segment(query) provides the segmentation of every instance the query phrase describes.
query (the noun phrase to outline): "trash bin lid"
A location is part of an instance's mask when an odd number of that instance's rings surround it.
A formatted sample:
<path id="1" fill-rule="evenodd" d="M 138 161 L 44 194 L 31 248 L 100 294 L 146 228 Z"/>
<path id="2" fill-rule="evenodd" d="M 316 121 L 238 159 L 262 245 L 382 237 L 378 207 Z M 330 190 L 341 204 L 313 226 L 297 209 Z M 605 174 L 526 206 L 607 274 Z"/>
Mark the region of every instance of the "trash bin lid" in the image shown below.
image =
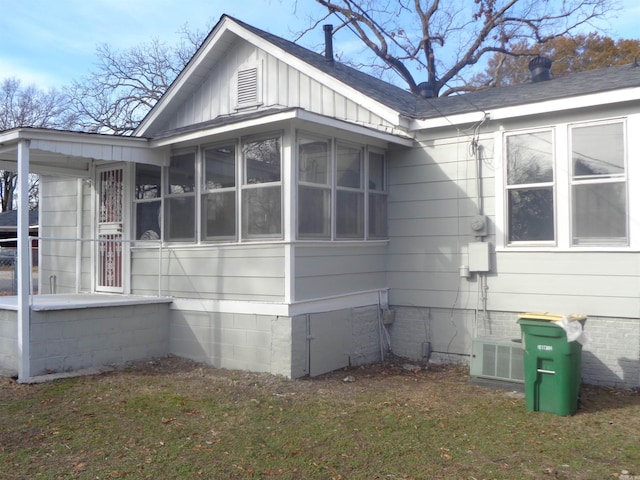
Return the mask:
<path id="1" fill-rule="evenodd" d="M 564 316 L 570 321 L 579 321 L 587 319 L 586 315 L 578 314 L 571 314 L 567 315 L 557 314 L 553 314 L 546 312 L 530 312 L 526 313 L 522 313 L 517 316 L 521 319 L 533 320 L 548 321 L 552 322 L 561 321 Z"/>

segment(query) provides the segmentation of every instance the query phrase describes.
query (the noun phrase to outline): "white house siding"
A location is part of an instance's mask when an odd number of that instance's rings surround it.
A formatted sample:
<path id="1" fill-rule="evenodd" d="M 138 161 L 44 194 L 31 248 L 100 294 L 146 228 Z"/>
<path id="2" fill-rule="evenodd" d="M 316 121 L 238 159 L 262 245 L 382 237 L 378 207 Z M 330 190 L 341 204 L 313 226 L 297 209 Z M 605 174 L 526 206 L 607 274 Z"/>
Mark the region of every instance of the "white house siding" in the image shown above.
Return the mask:
<path id="1" fill-rule="evenodd" d="M 478 287 L 476 280 L 468 281 L 459 277 L 459 267 L 468 263 L 467 254 L 468 244 L 475 241 L 471 228 L 471 220 L 478 212 L 476 166 L 469 149 L 470 136 L 463 134 L 444 134 L 440 132 L 429 138 L 421 138 L 418 146 L 410 150 L 394 153 L 390 162 L 389 226 L 390 238 L 388 261 L 389 303 L 396 311 L 395 321 L 390 327 L 392 350 L 397 354 L 419 359 L 431 349 L 434 356 L 447 361 L 458 361 L 466 358 L 470 350 L 473 331 L 473 313 L 476 307 Z M 493 209 L 494 184 L 491 171 L 481 184 L 485 212 Z M 481 137 L 485 159 L 489 163 L 493 155 L 491 137 Z"/>
<path id="2" fill-rule="evenodd" d="M 328 245 L 312 245 L 296 244 L 294 260 L 295 300 L 300 301 L 326 298 L 382 289 L 387 287 L 385 270 L 387 246 L 386 242 L 362 243 L 358 245 L 342 245 L 336 242 Z"/>
<path id="3" fill-rule="evenodd" d="M 51 286 L 55 284 L 56 293 L 75 293 L 77 284 L 76 253 L 78 248 L 82 249 L 80 288 L 83 292 L 91 289 L 91 255 L 92 243 L 87 241 L 80 243 L 70 240 L 78 237 L 77 215 L 78 203 L 78 188 L 82 188 L 83 207 L 82 220 L 82 237 L 88 239 L 93 238 L 92 225 L 90 186 L 85 182 L 78 182 L 76 178 L 40 176 L 40 216 L 39 235 L 43 238 L 39 243 L 39 272 L 41 293 L 50 293 Z"/>
<path id="4" fill-rule="evenodd" d="M 302 73 L 295 68 L 242 40 L 238 39 L 204 79 L 202 84 L 191 97 L 187 99 L 168 123 L 160 130 L 169 130 L 203 122 L 222 116 L 236 113 L 235 76 L 238 69 L 257 65 L 261 70 L 262 83 L 259 87 L 261 94 L 260 108 L 289 107 L 298 107 L 327 116 L 367 125 L 380 125 L 392 128 L 391 124 L 342 94 L 324 86 L 318 81 Z"/>
<path id="5" fill-rule="evenodd" d="M 285 269 L 284 264 L 284 245 L 250 245 L 244 244 L 224 246 L 211 245 L 197 246 L 166 246 L 162 252 L 162 261 L 158 263 L 158 250 L 154 248 L 146 248 L 135 249 L 132 253 L 132 293 L 155 295 L 158 291 L 158 269 L 161 268 L 161 294 L 180 298 L 222 300 L 263 301 L 282 302 L 284 298 Z"/>

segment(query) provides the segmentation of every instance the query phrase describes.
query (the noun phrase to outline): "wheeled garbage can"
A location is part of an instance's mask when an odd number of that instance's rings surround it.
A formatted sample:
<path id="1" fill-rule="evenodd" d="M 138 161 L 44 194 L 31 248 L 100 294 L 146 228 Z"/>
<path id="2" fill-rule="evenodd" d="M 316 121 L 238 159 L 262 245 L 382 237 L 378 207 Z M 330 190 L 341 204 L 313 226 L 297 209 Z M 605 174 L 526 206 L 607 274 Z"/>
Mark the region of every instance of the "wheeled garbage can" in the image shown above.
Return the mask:
<path id="1" fill-rule="evenodd" d="M 561 326 L 562 318 L 569 322 L 578 321 L 583 325 L 587 317 L 580 315 L 555 315 L 543 313 L 525 313 L 519 315 L 518 323 L 521 328 L 524 357 L 525 400 L 527 410 L 548 412 L 563 416 L 573 415 L 577 411 L 579 391 L 581 380 L 581 362 L 582 344 L 577 341 L 568 341 L 566 329 Z"/>

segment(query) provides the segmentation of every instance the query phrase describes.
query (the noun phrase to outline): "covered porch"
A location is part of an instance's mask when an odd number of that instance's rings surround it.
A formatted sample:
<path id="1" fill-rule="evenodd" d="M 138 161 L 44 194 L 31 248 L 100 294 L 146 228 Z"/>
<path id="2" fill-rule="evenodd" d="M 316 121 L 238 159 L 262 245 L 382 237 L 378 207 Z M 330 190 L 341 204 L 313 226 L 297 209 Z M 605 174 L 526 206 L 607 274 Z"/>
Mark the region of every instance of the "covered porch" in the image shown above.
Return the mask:
<path id="1" fill-rule="evenodd" d="M 135 162 L 163 166 L 163 152 L 150 150 L 147 139 L 41 129 L 17 128 L 0 133 L 0 168 L 18 173 L 17 199 L 18 219 L 16 240 L 15 295 L 0 296 L 0 370 L 17 375 L 20 382 L 45 373 L 66 371 L 113 363 L 119 363 L 168 353 L 169 305 L 173 299 L 161 296 L 159 288 L 150 290 L 149 295 L 130 295 L 130 280 L 125 266 L 130 260 L 129 254 L 131 242 L 127 225 L 126 198 L 121 196 L 117 207 L 110 206 L 121 218 L 115 218 L 110 214 L 104 218 L 96 214 L 105 210 L 99 198 L 100 171 L 115 165 L 124 170 Z M 68 214 L 63 218 L 48 218 L 46 202 L 40 204 L 41 224 L 47 227 L 36 237 L 29 237 L 29 213 L 28 182 L 29 174 L 61 178 L 76 185 L 76 198 L 71 200 Z M 39 245 L 38 271 L 34 272 L 31 252 L 34 241 Z M 115 254 L 122 265 L 108 270 L 105 266 L 107 257 L 112 260 Z M 55 282 L 63 278 L 67 280 L 61 289 Z M 114 273 L 121 276 L 114 281 Z"/>

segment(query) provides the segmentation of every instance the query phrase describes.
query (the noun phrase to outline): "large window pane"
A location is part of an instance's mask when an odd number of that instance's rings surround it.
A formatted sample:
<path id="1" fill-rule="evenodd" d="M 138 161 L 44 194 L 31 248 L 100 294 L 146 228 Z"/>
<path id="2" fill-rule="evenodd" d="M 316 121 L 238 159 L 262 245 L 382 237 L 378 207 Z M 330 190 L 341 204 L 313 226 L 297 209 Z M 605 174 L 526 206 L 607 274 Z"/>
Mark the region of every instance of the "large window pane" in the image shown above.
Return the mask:
<path id="1" fill-rule="evenodd" d="M 236 186 L 236 167 L 235 148 L 233 145 L 217 147 L 205 150 L 205 160 L 204 173 L 205 177 L 204 188 L 208 190 L 226 188 L 231 188 Z"/>
<path id="2" fill-rule="evenodd" d="M 337 165 L 337 186 L 358 189 L 362 188 L 362 148 L 357 146 L 342 144 L 337 144 L 337 155 L 336 159 Z"/>
<path id="3" fill-rule="evenodd" d="M 161 168 L 157 166 L 141 164 L 137 164 L 135 170 L 135 189 L 134 196 L 136 200 L 160 198 L 161 194 Z"/>
<path id="4" fill-rule="evenodd" d="M 165 240 L 170 241 L 195 241 L 195 198 L 192 196 L 187 197 L 165 198 L 165 213 L 164 217 L 165 233 Z"/>
<path id="5" fill-rule="evenodd" d="M 279 138 L 272 138 L 263 140 L 246 142 L 243 146 L 243 152 L 245 163 L 245 184 L 256 184 L 274 182 L 279 182 L 281 179 L 281 150 Z"/>
<path id="6" fill-rule="evenodd" d="M 330 199 L 331 193 L 330 189 L 300 185 L 298 191 L 299 193 L 298 198 L 299 202 L 298 207 L 298 233 L 299 237 L 324 238 L 330 238 L 330 218 L 331 204 Z"/>
<path id="7" fill-rule="evenodd" d="M 553 154 L 552 135 L 551 131 L 540 132 L 512 135 L 507 137 L 507 180 L 509 185 L 535 184 L 540 183 L 550 182 L 554 180 L 553 169 Z"/>
<path id="8" fill-rule="evenodd" d="M 306 138 L 302 137 L 298 142 L 298 178 L 299 182 L 326 185 L 329 183 L 329 164 L 330 144 L 328 140 L 321 140 Z"/>
<path id="9" fill-rule="evenodd" d="M 573 210 L 573 244 L 627 243 L 626 183 L 619 183 L 594 183 L 574 185 L 572 194 Z"/>
<path id="10" fill-rule="evenodd" d="M 157 201 L 145 202 L 136 203 L 136 216 L 135 220 L 136 224 L 136 239 L 141 240 L 157 240 L 161 238 L 160 221 L 160 211 L 161 203 L 158 199 Z"/>
<path id="11" fill-rule="evenodd" d="M 385 238 L 388 236 L 387 225 L 387 195 L 378 193 L 370 193 L 369 196 L 368 236 L 371 238 Z"/>
<path id="12" fill-rule="evenodd" d="M 236 235 L 236 191 L 228 191 L 213 193 L 209 193 L 202 196 L 202 226 L 203 230 L 202 234 L 205 240 L 220 239 L 235 239 Z"/>
<path id="13" fill-rule="evenodd" d="M 194 192 L 195 188 L 195 153 L 193 152 L 171 156 L 168 172 L 168 194 L 177 194 Z"/>
<path id="14" fill-rule="evenodd" d="M 281 189 L 278 185 L 274 187 L 264 187 L 252 188 L 243 190 L 242 206 L 243 214 L 243 237 L 252 237 L 269 236 L 273 237 L 281 235 Z"/>
<path id="15" fill-rule="evenodd" d="M 607 176 L 624 174 L 625 170 L 624 163 L 624 136 L 622 123 L 607 124 L 576 127 L 572 128 L 572 165 L 574 177 L 597 176 Z"/>
<path id="16" fill-rule="evenodd" d="M 359 239 L 364 237 L 364 194 L 360 192 L 344 191 L 337 191 L 336 204 L 336 234 L 337 238 L 350 238 Z"/>
<path id="17" fill-rule="evenodd" d="M 554 212 L 553 189 L 550 187 L 546 188 L 508 190 L 509 224 L 509 242 L 530 241 L 554 241 Z"/>
<path id="18" fill-rule="evenodd" d="M 375 152 L 369 152 L 369 182 L 368 186 L 370 190 L 381 191 L 385 191 L 385 158 L 383 154 Z"/>

